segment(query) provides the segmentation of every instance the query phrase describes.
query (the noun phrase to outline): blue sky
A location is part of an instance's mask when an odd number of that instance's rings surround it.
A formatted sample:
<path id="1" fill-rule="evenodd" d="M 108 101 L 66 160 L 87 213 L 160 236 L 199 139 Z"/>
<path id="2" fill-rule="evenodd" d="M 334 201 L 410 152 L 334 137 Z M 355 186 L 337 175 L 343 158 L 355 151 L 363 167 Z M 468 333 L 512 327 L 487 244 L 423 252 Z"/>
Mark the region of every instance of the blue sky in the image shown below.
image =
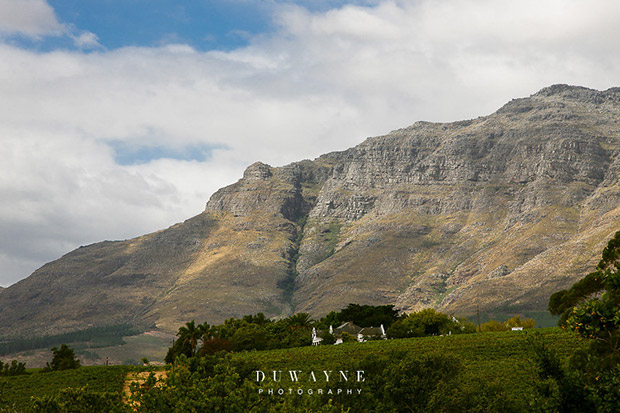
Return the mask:
<path id="1" fill-rule="evenodd" d="M 249 36 L 272 30 L 272 23 L 263 2 L 225 1 L 186 1 L 182 2 L 159 0 L 51 0 L 50 4 L 55 10 L 60 20 L 86 30 L 96 33 L 102 46 L 112 49 L 125 46 L 159 46 L 164 43 L 185 43 L 199 50 L 222 49 L 227 50 L 247 44 Z"/>
<path id="2" fill-rule="evenodd" d="M 419 121 L 455 121 L 490 114 L 512 98 L 527 96 L 550 84 L 565 83 L 601 89 L 620 85 L 620 28 L 620 3 L 616 0 L 370 0 L 349 1 L 213 0 L 176 2 L 160 0 L 0 0 L 0 199 L 0 285 L 6 286 L 27 276 L 38 267 L 79 246 L 107 239 L 125 239 L 158 230 L 200 213 L 213 192 L 238 180 L 247 166 L 258 160 L 276 166 L 355 146 L 369 136 L 377 136 Z"/>
<path id="3" fill-rule="evenodd" d="M 95 34 L 101 47 L 111 49 L 128 46 L 158 47 L 164 44 L 175 43 L 187 44 L 198 50 L 230 50 L 247 45 L 251 38 L 261 34 L 268 35 L 277 28 L 273 18 L 273 8 L 285 5 L 296 5 L 313 12 L 320 12 L 349 5 L 371 5 L 376 2 L 369 0 L 348 1 L 344 0 L 315 0 L 297 1 L 253 0 L 192 0 L 183 2 L 163 0 L 51 0 L 47 3 L 53 8 L 59 21 L 71 26 L 73 30 L 87 31 Z M 70 48 L 75 47 L 71 39 L 65 36 L 55 36 L 36 40 L 20 37 L 13 39 L 21 45 L 47 51 L 57 48 Z"/>

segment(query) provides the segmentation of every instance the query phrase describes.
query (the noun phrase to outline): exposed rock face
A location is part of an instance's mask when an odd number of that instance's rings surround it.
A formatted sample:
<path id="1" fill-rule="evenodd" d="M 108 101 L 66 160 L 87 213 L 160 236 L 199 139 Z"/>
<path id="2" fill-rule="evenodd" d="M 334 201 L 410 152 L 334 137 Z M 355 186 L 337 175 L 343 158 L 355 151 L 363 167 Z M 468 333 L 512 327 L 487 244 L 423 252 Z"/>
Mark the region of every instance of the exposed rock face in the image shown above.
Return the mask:
<path id="1" fill-rule="evenodd" d="M 446 124 L 420 122 L 382 137 L 371 138 L 351 149 L 277 168 L 258 162 L 249 167 L 241 180 L 214 193 L 202 214 L 166 230 L 127 241 L 98 243 L 75 251 L 37 270 L 33 275 L 0 293 L 0 335 L 8 335 L 17 323 L 23 330 L 49 333 L 99 325 L 126 323 L 175 331 L 181 323 L 193 319 L 218 323 L 225 318 L 263 311 L 270 316 L 283 316 L 302 310 L 317 316 L 354 302 L 362 304 L 396 304 L 404 310 L 432 307 L 467 316 L 477 311 L 545 310 L 550 293 L 568 286 L 594 268 L 607 241 L 620 226 L 620 88 L 600 91 L 556 84 L 528 98 L 513 100 L 489 117 Z"/>

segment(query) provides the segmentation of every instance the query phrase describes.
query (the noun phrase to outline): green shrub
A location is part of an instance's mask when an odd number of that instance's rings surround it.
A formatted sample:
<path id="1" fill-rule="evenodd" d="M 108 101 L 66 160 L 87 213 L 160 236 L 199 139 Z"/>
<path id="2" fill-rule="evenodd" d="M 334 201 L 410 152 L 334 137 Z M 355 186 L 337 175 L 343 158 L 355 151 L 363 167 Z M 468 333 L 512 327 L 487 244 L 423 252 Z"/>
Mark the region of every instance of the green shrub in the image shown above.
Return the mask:
<path id="1" fill-rule="evenodd" d="M 26 363 L 17 362 L 17 360 L 13 360 L 9 363 L 4 363 L 0 360 L 0 376 L 15 376 L 23 374 L 26 374 Z"/>
<path id="2" fill-rule="evenodd" d="M 51 349 L 53 356 L 51 363 L 48 362 L 46 366 L 45 371 L 56 371 L 65 370 L 76 369 L 80 367 L 80 361 L 75 357 L 74 350 L 69 347 L 65 344 L 62 344 L 60 348 L 55 347 Z"/>
<path id="3" fill-rule="evenodd" d="M 56 412 L 60 413 L 81 412 L 106 412 L 110 413 L 129 412 L 133 411 L 127 405 L 123 403 L 120 393 L 112 392 L 97 392 L 92 390 L 87 386 L 80 388 L 68 388 L 61 390 L 53 396 L 33 397 L 30 407 L 31 411 L 36 412 Z"/>

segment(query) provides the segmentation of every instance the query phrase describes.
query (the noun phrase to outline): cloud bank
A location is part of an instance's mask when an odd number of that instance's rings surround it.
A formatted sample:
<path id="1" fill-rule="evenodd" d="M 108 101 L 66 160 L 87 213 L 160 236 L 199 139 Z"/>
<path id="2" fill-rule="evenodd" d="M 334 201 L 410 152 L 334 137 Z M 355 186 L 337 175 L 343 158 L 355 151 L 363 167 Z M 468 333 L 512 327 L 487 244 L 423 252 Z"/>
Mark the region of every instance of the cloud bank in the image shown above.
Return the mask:
<path id="1" fill-rule="evenodd" d="M 122 239 L 161 229 L 201 212 L 211 192 L 238 179 L 245 167 L 258 159 L 276 166 L 353 146 L 368 136 L 379 135 L 420 120 L 451 121 L 489 114 L 511 98 L 525 96 L 553 83 L 569 83 L 600 89 L 620 85 L 619 28 L 620 4 L 610 0 L 586 2 L 571 0 L 534 1 L 488 0 L 379 1 L 367 6 L 343 5 L 334 9 L 312 12 L 296 4 L 275 2 L 272 11 L 276 32 L 253 37 L 248 46 L 227 52 L 199 52 L 184 44 L 170 44 L 156 48 L 126 47 L 109 51 L 98 46 L 96 34 L 68 28 L 56 19 L 52 8 L 42 0 L 19 0 L 28 7 L 16 8 L 14 1 L 0 0 L 0 33 L 34 37 L 65 36 L 75 39 L 77 49 L 42 52 L 14 45 L 0 36 L 0 244 L 0 285 L 8 285 L 29 274 L 40 265 L 80 245 L 107 239 Z M 98 48 L 84 53 L 80 46 Z"/>
<path id="2" fill-rule="evenodd" d="M 0 0 L 0 33 L 7 34 L 18 34 L 30 37 L 39 37 L 47 35 L 61 35 L 64 29 L 62 25 L 58 22 L 53 10 L 44 0 Z"/>

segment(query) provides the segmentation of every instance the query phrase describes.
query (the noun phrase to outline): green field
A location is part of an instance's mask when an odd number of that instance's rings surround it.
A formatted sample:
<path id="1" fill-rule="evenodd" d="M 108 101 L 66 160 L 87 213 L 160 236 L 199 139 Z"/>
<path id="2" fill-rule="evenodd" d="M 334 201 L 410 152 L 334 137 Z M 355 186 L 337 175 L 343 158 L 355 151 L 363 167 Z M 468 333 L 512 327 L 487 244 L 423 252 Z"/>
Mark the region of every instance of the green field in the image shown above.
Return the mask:
<path id="1" fill-rule="evenodd" d="M 87 386 L 96 391 L 121 392 L 123 387 L 125 377 L 132 368 L 127 366 L 108 366 L 106 379 L 106 366 L 91 366 L 89 367 L 81 367 L 77 369 L 44 373 L 37 369 L 29 369 L 26 375 L 10 377 L 0 377 L 0 411 L 24 411 L 29 404 L 32 397 L 50 396 L 67 387 L 76 388 Z"/>
<path id="2" fill-rule="evenodd" d="M 533 330 L 483 333 L 375 341 L 363 343 L 346 343 L 335 346 L 316 346 L 256 352 L 237 353 L 236 358 L 257 364 L 259 368 L 266 371 L 295 369 L 305 371 L 321 371 L 327 369 L 337 370 L 347 366 L 351 360 L 361 360 L 367 357 L 376 357 L 396 355 L 403 352 L 412 356 L 447 355 L 455 357 L 462 362 L 465 374 L 482 381 L 500 382 L 516 390 L 530 387 L 535 380 L 535 373 L 530 338 L 537 333 L 563 358 L 586 345 L 572 334 L 563 332 L 559 327 Z"/>
<path id="3" fill-rule="evenodd" d="M 374 341 L 363 343 L 347 343 L 335 346 L 331 345 L 264 351 L 249 351 L 235 354 L 232 359 L 268 373 L 274 370 L 300 370 L 304 372 L 347 369 L 362 360 L 383 360 L 404 356 L 423 357 L 441 355 L 452 356 L 460 361 L 463 372 L 462 379 L 479 383 L 494 383 L 514 393 L 515 398 L 530 391 L 536 380 L 536 375 L 531 344 L 531 337 L 538 335 L 561 356 L 566 356 L 585 345 L 571 334 L 565 333 L 557 327 L 516 332 L 502 332 Z M 86 385 L 98 391 L 121 391 L 124 379 L 131 367 L 113 366 L 108 368 L 107 387 L 105 383 L 105 366 L 92 367 L 81 367 L 77 370 L 46 373 L 34 371 L 24 376 L 0 378 L 2 388 L 0 400 L 4 402 L 4 406 L 14 406 L 19 411 L 27 406 L 32 396 L 51 395 L 63 388 L 70 387 L 78 388 Z M 317 383 L 305 382 L 294 385 L 298 387 L 310 387 Z M 266 379 L 264 386 L 275 385 Z"/>

